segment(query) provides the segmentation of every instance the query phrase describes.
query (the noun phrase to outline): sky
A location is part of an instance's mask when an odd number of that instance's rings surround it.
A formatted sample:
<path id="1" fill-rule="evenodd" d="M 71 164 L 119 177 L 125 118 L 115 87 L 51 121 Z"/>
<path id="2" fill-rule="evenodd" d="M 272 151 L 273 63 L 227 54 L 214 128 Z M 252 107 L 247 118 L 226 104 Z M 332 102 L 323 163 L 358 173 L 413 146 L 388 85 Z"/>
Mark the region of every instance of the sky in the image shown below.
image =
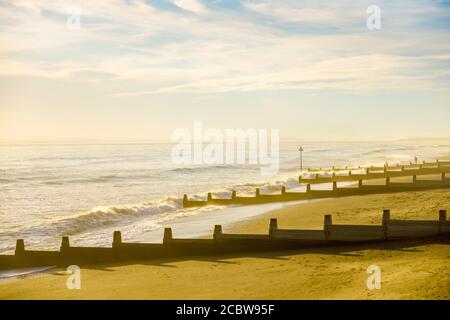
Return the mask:
<path id="1" fill-rule="evenodd" d="M 192 128 L 194 120 L 202 121 L 205 128 L 234 128 L 279 129 L 281 138 L 304 140 L 351 140 L 450 137 L 450 2 L 425 0 L 367 1 L 203 0 L 140 0 L 54 1 L 0 0 L 0 141 L 157 140 L 168 140 L 176 128 Z M 372 4 L 380 8 L 381 29 L 371 30 L 367 27 L 368 9 Z"/>

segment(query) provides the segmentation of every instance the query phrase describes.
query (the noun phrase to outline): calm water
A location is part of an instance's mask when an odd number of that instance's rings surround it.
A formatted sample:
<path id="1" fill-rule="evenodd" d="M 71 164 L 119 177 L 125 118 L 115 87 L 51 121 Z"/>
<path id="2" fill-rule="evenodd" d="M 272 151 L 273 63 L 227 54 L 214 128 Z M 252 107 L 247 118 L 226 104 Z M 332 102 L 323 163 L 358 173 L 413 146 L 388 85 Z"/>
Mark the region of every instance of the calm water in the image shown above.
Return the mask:
<path id="1" fill-rule="evenodd" d="M 174 222 L 182 217 L 202 214 L 219 208 L 181 209 L 181 198 L 184 193 L 203 197 L 209 190 L 224 195 L 234 189 L 242 193 L 253 193 L 255 187 L 262 187 L 264 192 L 277 190 L 282 184 L 295 188 L 299 166 L 298 143 L 282 143 L 280 150 L 280 172 L 274 177 L 261 176 L 259 166 L 234 165 L 182 166 L 173 164 L 170 157 L 173 144 L 141 143 L 68 144 L 12 144 L 2 143 L 0 147 L 0 252 L 12 251 L 16 238 L 25 238 L 27 245 L 37 248 L 55 247 L 61 235 L 71 235 L 84 244 L 106 244 L 110 242 L 111 230 L 118 227 L 130 229 L 138 240 L 145 237 L 146 232 L 160 228 L 162 223 Z M 382 164 L 386 162 L 410 162 L 416 155 L 421 159 L 433 160 L 438 157 L 450 155 L 450 141 L 441 140 L 424 142 L 331 143 L 302 143 L 305 149 L 304 166 L 324 167 L 330 166 Z"/>

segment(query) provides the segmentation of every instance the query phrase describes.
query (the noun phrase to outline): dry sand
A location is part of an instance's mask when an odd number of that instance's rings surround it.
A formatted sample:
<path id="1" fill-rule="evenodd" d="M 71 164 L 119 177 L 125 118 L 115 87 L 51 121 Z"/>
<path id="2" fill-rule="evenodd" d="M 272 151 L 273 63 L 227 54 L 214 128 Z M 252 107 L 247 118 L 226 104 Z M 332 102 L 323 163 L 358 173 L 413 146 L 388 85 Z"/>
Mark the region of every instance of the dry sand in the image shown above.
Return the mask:
<path id="1" fill-rule="evenodd" d="M 450 241 L 438 243 L 414 241 L 409 242 L 339 248 L 315 249 L 273 253 L 235 256 L 219 256 L 192 258 L 181 260 L 165 260 L 110 266 L 95 266 L 82 269 L 81 290 L 66 290 L 67 276 L 58 271 L 0 283 L 0 299 L 221 299 L 443 299 L 448 300 L 450 296 Z M 276 217 L 279 221 L 279 228 L 322 228 L 324 214 L 332 214 L 334 223 L 380 224 L 383 209 L 390 208 L 392 218 L 419 219 L 437 219 L 439 209 L 450 208 L 450 190 L 434 190 L 430 191 L 379 195 L 359 196 L 319 201 L 293 206 L 272 212 L 265 216 L 234 226 L 233 231 L 266 233 L 268 229 L 269 218 Z M 368 290 L 366 286 L 367 269 L 371 264 L 380 266 L 382 274 L 382 286 L 380 290 Z"/>

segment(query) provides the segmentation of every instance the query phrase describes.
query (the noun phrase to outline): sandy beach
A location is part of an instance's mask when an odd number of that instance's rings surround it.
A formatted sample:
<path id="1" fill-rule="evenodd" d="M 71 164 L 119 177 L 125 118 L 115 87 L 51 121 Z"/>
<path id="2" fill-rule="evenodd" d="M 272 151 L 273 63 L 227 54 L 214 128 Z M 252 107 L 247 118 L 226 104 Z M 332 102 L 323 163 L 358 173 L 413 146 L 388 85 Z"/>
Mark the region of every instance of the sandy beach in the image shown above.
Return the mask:
<path id="1" fill-rule="evenodd" d="M 222 255 L 174 260 L 164 260 L 137 262 L 124 265 L 110 265 L 81 267 L 81 290 L 66 290 L 67 275 L 61 270 L 54 270 L 25 277 L 0 281 L 0 299 L 444 299 L 449 299 L 450 265 L 450 242 L 417 240 L 412 241 L 377 245 L 363 245 L 334 248 L 310 249 L 282 252 L 235 256 Z M 428 191 L 379 195 L 359 196 L 310 202 L 304 204 L 289 206 L 232 226 L 223 231 L 267 233 L 269 218 L 278 218 L 280 228 L 322 228 L 324 214 L 332 214 L 334 223 L 380 224 L 382 209 L 389 208 L 393 219 L 437 219 L 439 209 L 450 208 L 450 192 L 446 190 Z M 367 269 L 371 264 L 380 266 L 382 274 L 382 286 L 380 290 L 368 290 L 366 286 Z"/>

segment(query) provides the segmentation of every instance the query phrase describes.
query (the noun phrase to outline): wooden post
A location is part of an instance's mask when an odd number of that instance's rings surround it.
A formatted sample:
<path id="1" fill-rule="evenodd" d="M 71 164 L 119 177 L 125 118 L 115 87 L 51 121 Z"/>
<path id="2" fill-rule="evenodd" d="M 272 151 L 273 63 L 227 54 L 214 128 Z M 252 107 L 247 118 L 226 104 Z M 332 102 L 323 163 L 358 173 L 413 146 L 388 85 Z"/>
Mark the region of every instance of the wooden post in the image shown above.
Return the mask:
<path id="1" fill-rule="evenodd" d="M 444 230 L 443 229 L 444 226 L 447 220 L 446 218 L 446 214 L 447 214 L 446 210 L 440 210 L 439 213 L 439 233 L 442 234 Z"/>
<path id="2" fill-rule="evenodd" d="M 300 175 L 298 179 L 298 183 L 301 184 L 302 182 L 302 176 Z"/>
<path id="3" fill-rule="evenodd" d="M 447 211 L 443 209 L 444 210 L 440 210 L 439 213 L 439 219 L 441 222 L 445 222 L 446 221 L 446 217 Z"/>
<path id="4" fill-rule="evenodd" d="M 115 247 L 121 244 L 122 244 L 122 236 L 120 231 L 114 231 L 113 236 L 113 242 L 112 246 Z"/>
<path id="5" fill-rule="evenodd" d="M 416 185 L 417 185 L 417 175 L 413 175 L 413 184 Z"/>
<path id="6" fill-rule="evenodd" d="M 382 226 L 384 234 L 384 239 L 387 240 L 388 238 L 388 226 L 390 218 L 390 211 L 389 209 L 385 209 L 384 211 L 383 209 Z"/>
<path id="7" fill-rule="evenodd" d="M 386 187 L 389 187 L 390 185 L 390 177 L 387 177 L 386 180 Z"/>
<path id="8" fill-rule="evenodd" d="M 62 236 L 61 248 L 60 246 L 60 251 L 62 251 L 66 250 L 70 248 L 70 242 L 69 237 L 65 236 L 63 238 Z"/>
<path id="9" fill-rule="evenodd" d="M 441 176 L 441 180 L 442 184 L 445 184 L 446 177 L 446 173 L 444 172 L 442 172 Z"/>
<path id="10" fill-rule="evenodd" d="M 349 176 L 352 176 L 352 172 L 351 169 L 348 173 Z"/>
<path id="11" fill-rule="evenodd" d="M 278 225 L 277 220 L 276 218 L 274 218 L 270 219 L 269 233 L 270 237 L 273 237 L 273 232 L 278 229 Z"/>
<path id="12" fill-rule="evenodd" d="M 222 232 L 222 226 L 220 225 L 215 225 L 214 230 L 213 238 L 215 241 L 219 240 L 223 233 Z"/>
<path id="13" fill-rule="evenodd" d="M 167 243 L 171 241 L 173 238 L 172 232 L 172 228 L 165 228 L 164 230 L 164 234 L 163 243 Z"/>
<path id="14" fill-rule="evenodd" d="M 307 186 L 306 192 L 307 190 L 307 193 L 311 192 L 311 184 L 307 184 L 307 185 L 306 188 Z"/>
<path id="15" fill-rule="evenodd" d="M 236 191 L 233 190 L 232 192 L 231 199 L 235 200 L 237 196 Z"/>
<path id="16" fill-rule="evenodd" d="M 332 224 L 332 216 L 330 215 L 325 215 L 324 220 L 324 231 L 326 239 L 327 240 L 329 239 L 330 235 L 330 228 L 329 228 Z"/>
<path id="17" fill-rule="evenodd" d="M 207 196 L 207 201 L 212 201 L 212 193 L 208 193 Z"/>
<path id="18" fill-rule="evenodd" d="M 16 241 L 16 245 L 15 254 L 17 256 L 24 255 L 25 253 L 25 246 L 24 241 L 23 239 L 19 239 Z"/>
<path id="19" fill-rule="evenodd" d="M 282 186 L 281 191 L 281 195 L 285 195 L 286 193 L 286 187 L 284 186 Z"/>
<path id="20" fill-rule="evenodd" d="M 359 186 L 358 184 L 359 189 L 362 189 L 363 187 L 363 180 L 360 179 L 359 182 Z"/>
<path id="21" fill-rule="evenodd" d="M 183 200 L 183 206 L 184 208 L 188 206 L 188 196 L 185 194 L 184 193 Z"/>
<path id="22" fill-rule="evenodd" d="M 337 182 L 335 181 L 333 181 L 333 191 L 337 191 Z"/>
<path id="23" fill-rule="evenodd" d="M 255 194 L 256 198 L 260 197 L 260 190 L 261 189 L 257 188 Z"/>
<path id="24" fill-rule="evenodd" d="M 315 178 L 316 180 L 319 179 L 319 174 L 316 174 Z"/>

